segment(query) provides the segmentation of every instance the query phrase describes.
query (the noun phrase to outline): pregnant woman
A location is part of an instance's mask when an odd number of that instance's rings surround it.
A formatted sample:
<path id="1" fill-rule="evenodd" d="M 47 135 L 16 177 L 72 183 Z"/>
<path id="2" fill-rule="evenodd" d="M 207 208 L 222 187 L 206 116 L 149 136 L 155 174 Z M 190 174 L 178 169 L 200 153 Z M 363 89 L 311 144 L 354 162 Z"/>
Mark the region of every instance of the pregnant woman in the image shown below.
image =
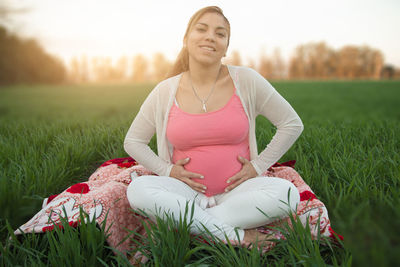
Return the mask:
<path id="1" fill-rule="evenodd" d="M 253 229 L 288 215 L 289 210 L 295 210 L 300 200 L 298 189 L 285 179 L 261 176 L 265 171 L 282 157 L 295 141 L 303 130 L 303 125 L 299 117 L 287 101 L 258 73 L 252 69 L 245 67 L 222 65 L 221 60 L 225 55 L 228 48 L 230 35 L 230 24 L 219 7 L 211 6 L 197 11 L 190 20 L 183 41 L 183 47 L 174 65 L 169 78 L 159 83 L 152 91 L 142 105 L 125 138 L 124 147 L 127 153 L 145 167 L 157 175 L 134 178 L 127 189 L 127 197 L 132 208 L 144 210 L 153 220 L 156 214 L 162 217 L 167 213 L 177 220 L 183 215 L 187 204 L 189 208 L 194 207 L 193 222 L 191 230 L 194 234 L 202 233 L 203 225 L 217 238 L 256 243 L 267 238 Z M 255 131 L 257 114 L 266 117 L 277 129 L 271 141 L 262 152 L 258 154 Z M 154 134 L 156 134 L 158 155 L 151 150 L 148 144 Z"/>

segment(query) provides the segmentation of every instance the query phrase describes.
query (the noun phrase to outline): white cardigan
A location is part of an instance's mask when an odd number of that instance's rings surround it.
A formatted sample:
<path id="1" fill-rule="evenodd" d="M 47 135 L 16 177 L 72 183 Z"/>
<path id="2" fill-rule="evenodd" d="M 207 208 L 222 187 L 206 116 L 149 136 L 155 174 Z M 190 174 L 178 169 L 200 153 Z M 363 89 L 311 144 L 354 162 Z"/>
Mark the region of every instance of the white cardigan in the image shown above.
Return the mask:
<path id="1" fill-rule="evenodd" d="M 241 101 L 249 121 L 249 145 L 251 162 L 258 174 L 260 175 L 281 158 L 302 132 L 303 126 L 301 119 L 290 105 L 272 86 L 265 78 L 251 68 L 235 66 L 228 66 L 229 73 L 236 89 L 236 93 Z M 169 78 L 159 83 L 150 93 L 142 105 L 127 133 L 124 143 L 124 149 L 128 154 L 147 169 L 159 175 L 169 176 L 173 165 L 171 161 L 173 148 L 166 138 L 166 131 L 169 115 L 182 74 Z M 258 155 L 255 131 L 256 125 L 256 117 L 260 114 L 264 116 L 278 129 L 270 142 L 262 152 Z M 156 132 L 158 157 L 147 145 Z"/>

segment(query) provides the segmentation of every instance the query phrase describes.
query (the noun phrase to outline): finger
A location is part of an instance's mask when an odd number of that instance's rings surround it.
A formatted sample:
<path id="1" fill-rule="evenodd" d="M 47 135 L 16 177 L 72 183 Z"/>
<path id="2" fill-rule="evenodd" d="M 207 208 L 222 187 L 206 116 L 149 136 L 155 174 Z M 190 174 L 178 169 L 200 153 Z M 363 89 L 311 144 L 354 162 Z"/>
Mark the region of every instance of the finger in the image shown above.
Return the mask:
<path id="1" fill-rule="evenodd" d="M 180 159 L 177 161 L 176 161 L 175 165 L 181 165 L 182 166 L 188 163 L 190 159 L 189 156 L 188 158 Z"/>
<path id="2" fill-rule="evenodd" d="M 245 164 L 250 161 L 245 158 L 239 155 L 238 154 L 238 158 L 237 156 L 239 162 L 242 164 Z"/>
<path id="3" fill-rule="evenodd" d="M 186 182 L 189 186 L 195 190 L 200 192 L 205 193 L 205 191 L 207 188 L 205 185 L 195 182 L 189 178 L 185 178 L 187 179 Z"/>
<path id="4" fill-rule="evenodd" d="M 244 179 L 240 179 L 236 181 L 236 182 L 231 185 L 229 185 L 229 186 L 225 188 L 225 192 L 229 192 L 230 191 L 245 181 L 247 179 L 242 178 Z"/>
<path id="5" fill-rule="evenodd" d="M 244 172 L 240 171 L 233 176 L 227 179 L 229 180 L 225 181 L 229 184 L 230 183 L 235 182 L 235 181 L 240 179 L 243 178 L 243 173 Z"/>
<path id="6" fill-rule="evenodd" d="M 182 172 L 182 176 L 183 175 L 189 178 L 197 178 L 204 179 L 204 176 L 200 174 L 191 172 L 185 170 L 185 171 Z"/>

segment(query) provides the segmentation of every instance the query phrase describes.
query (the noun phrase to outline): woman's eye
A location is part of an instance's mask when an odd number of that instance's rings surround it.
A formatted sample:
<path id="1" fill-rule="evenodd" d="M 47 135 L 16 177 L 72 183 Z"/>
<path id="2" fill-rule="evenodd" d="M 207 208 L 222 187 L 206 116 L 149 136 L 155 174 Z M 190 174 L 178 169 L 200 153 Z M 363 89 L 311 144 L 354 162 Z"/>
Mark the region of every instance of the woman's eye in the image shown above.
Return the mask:
<path id="1" fill-rule="evenodd" d="M 202 32 L 206 31 L 205 30 L 204 28 L 197 28 L 197 31 Z"/>
<path id="2" fill-rule="evenodd" d="M 217 33 L 217 35 L 221 37 L 225 37 L 225 34 L 223 33 Z"/>

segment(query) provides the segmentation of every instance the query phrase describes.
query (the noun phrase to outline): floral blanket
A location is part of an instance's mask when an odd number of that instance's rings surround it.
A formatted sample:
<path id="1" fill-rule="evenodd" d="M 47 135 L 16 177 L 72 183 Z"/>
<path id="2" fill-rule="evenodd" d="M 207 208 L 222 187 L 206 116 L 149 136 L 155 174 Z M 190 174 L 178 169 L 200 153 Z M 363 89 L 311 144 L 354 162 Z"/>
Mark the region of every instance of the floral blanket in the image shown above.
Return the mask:
<path id="1" fill-rule="evenodd" d="M 131 158 L 117 158 L 105 162 L 89 177 L 88 181 L 73 185 L 61 193 L 44 199 L 42 209 L 31 219 L 16 230 L 14 234 L 51 231 L 55 226 L 61 227 L 61 219 L 67 218 L 70 226 L 75 227 L 79 224 L 80 208 L 88 214 L 90 220 L 96 220 L 97 224 L 101 225 L 105 222 L 110 234 L 107 239 L 109 245 L 123 252 L 127 252 L 136 246 L 130 238 L 124 239 L 131 230 L 145 235 L 145 230 L 141 220 L 149 220 L 139 216 L 134 216 L 126 196 L 126 188 L 134 178 L 142 175 L 153 174 Z M 304 225 L 307 223 L 307 217 L 313 237 L 317 236 L 319 224 L 320 235 L 334 238 L 338 237 L 342 239 L 340 235 L 336 235 L 330 225 L 327 211 L 323 203 L 319 200 L 297 172 L 293 168 L 295 160 L 281 164 L 277 163 L 266 172 L 264 176 L 279 177 L 290 181 L 297 187 L 300 193 L 301 201 L 297 209 L 297 214 Z M 283 238 L 282 234 L 276 230 L 269 228 L 285 221 L 285 220 L 256 229 L 261 232 L 271 234 L 278 239 Z"/>

